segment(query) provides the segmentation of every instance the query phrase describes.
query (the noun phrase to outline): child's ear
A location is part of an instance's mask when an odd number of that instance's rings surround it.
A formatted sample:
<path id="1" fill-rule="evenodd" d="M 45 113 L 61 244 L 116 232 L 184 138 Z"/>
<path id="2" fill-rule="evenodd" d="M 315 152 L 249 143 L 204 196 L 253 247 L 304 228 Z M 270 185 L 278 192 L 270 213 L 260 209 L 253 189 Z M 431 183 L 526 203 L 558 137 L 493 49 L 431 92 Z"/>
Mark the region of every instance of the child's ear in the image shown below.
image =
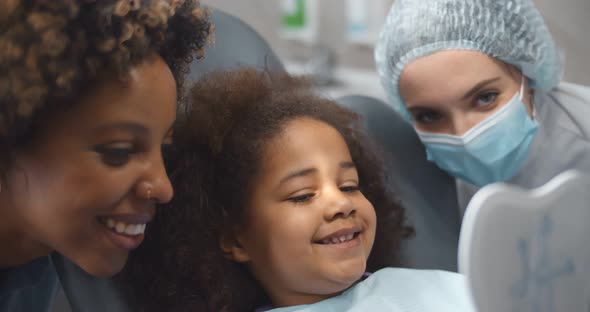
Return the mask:
<path id="1" fill-rule="evenodd" d="M 248 253 L 241 243 L 238 236 L 235 233 L 235 231 L 227 231 L 222 234 L 220 241 L 220 247 L 224 253 L 227 258 L 238 263 L 242 263 L 250 261 Z"/>

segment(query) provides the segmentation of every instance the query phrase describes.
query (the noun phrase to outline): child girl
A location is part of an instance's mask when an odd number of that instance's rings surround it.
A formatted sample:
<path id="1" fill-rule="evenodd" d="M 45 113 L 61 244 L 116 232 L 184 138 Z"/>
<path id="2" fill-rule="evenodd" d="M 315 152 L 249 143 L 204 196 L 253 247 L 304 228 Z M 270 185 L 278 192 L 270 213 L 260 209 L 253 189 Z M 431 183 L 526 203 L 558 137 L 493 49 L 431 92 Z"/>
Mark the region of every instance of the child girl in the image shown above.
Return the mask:
<path id="1" fill-rule="evenodd" d="M 217 311 L 383 311 L 472 311 L 462 276 L 452 273 L 383 268 L 393 264 L 400 242 L 412 234 L 412 229 L 406 226 L 404 211 L 385 186 L 383 167 L 361 130 L 358 116 L 329 100 L 318 97 L 304 81 L 281 74 L 274 74 L 244 69 L 239 71 L 216 73 L 193 87 L 191 97 L 193 103 L 182 113 L 174 135 L 174 149 L 168 153 L 167 164 L 176 194 L 170 209 L 163 209 L 147 230 L 154 233 L 132 257 L 128 271 L 135 291 L 146 310 Z"/>

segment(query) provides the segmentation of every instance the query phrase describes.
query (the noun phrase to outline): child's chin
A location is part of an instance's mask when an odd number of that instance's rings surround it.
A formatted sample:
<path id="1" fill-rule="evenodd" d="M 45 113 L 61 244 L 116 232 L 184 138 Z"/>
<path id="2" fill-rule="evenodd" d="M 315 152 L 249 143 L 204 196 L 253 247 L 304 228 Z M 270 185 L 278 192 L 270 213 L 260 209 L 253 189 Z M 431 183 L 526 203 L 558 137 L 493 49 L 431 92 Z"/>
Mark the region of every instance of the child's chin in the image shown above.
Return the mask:
<path id="1" fill-rule="evenodd" d="M 333 284 L 332 287 L 326 288 L 324 292 L 322 293 L 325 295 L 337 295 L 353 286 L 358 282 L 359 282 L 362 276 L 362 274 L 357 278 L 351 278 L 346 280 L 342 280 L 338 281 L 338 283 Z"/>
<path id="2" fill-rule="evenodd" d="M 360 280 L 365 272 L 366 268 L 366 264 L 365 261 L 361 261 L 361 262 L 357 264 L 351 263 L 347 263 L 347 265 L 339 268 L 334 274 L 334 280 L 340 281 L 340 284 L 345 285 L 343 291 L 349 287 Z"/>

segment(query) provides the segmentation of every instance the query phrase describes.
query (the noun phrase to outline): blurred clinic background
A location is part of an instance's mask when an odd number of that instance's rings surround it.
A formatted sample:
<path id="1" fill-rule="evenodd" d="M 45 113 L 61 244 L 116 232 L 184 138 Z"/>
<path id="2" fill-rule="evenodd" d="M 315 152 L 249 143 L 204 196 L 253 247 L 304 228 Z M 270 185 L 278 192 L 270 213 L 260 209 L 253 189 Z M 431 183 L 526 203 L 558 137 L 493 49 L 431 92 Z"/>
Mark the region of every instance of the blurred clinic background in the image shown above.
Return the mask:
<path id="1" fill-rule="evenodd" d="M 373 55 L 373 48 L 381 26 L 390 7 L 394 0 L 202 0 L 208 6 L 220 9 L 238 17 L 258 31 L 270 44 L 290 72 L 297 74 L 310 74 L 327 95 L 336 97 L 348 94 L 370 95 L 384 100 L 385 96 L 374 68 Z M 590 85 L 590 0 L 533 0 L 544 16 L 557 44 L 562 51 L 566 63 L 564 76 L 564 80 L 581 84 Z"/>

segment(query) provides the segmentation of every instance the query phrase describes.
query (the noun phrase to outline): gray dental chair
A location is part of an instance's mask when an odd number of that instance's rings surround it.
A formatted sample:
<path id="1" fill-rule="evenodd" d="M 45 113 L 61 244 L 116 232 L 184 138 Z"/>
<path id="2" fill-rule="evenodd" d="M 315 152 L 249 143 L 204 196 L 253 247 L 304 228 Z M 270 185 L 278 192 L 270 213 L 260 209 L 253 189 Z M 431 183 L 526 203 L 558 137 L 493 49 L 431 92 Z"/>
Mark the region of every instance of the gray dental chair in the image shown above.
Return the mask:
<path id="1" fill-rule="evenodd" d="M 283 65 L 267 42 L 253 29 L 248 25 L 239 19 L 218 10 L 214 10 L 211 19 L 215 27 L 214 34 L 214 42 L 207 47 L 204 60 L 193 62 L 190 68 L 188 79 L 195 81 L 210 72 L 217 70 L 229 70 L 240 67 L 247 66 L 274 71 L 284 71 Z"/>
<path id="2" fill-rule="evenodd" d="M 408 221 L 416 229 L 416 236 L 404 244 L 401 256 L 402 265 L 413 268 L 428 269 L 439 269 L 457 271 L 457 253 L 459 233 L 461 221 L 456 196 L 456 189 L 454 180 L 432 163 L 427 161 L 424 148 L 412 127 L 395 112 L 384 103 L 374 98 L 363 96 L 346 96 L 336 100 L 343 106 L 353 110 L 362 115 L 369 134 L 385 154 L 386 164 L 390 166 L 389 179 L 392 189 L 401 200 L 407 212 Z"/>
<path id="3" fill-rule="evenodd" d="M 283 71 L 283 66 L 266 41 L 252 28 L 237 18 L 213 8 L 211 19 L 215 27 L 215 42 L 206 48 L 204 59 L 196 61 L 191 65 L 188 80 L 193 81 L 200 79 L 204 74 L 215 70 L 230 69 L 242 66 L 251 66 L 262 69 L 268 69 L 272 71 Z M 109 279 L 99 279 L 90 276 L 75 265 L 60 255 L 54 254 L 52 258 L 63 289 L 56 299 L 53 311 L 58 312 L 66 311 L 81 312 L 124 312 L 133 310 L 127 307 L 120 294 Z"/>

